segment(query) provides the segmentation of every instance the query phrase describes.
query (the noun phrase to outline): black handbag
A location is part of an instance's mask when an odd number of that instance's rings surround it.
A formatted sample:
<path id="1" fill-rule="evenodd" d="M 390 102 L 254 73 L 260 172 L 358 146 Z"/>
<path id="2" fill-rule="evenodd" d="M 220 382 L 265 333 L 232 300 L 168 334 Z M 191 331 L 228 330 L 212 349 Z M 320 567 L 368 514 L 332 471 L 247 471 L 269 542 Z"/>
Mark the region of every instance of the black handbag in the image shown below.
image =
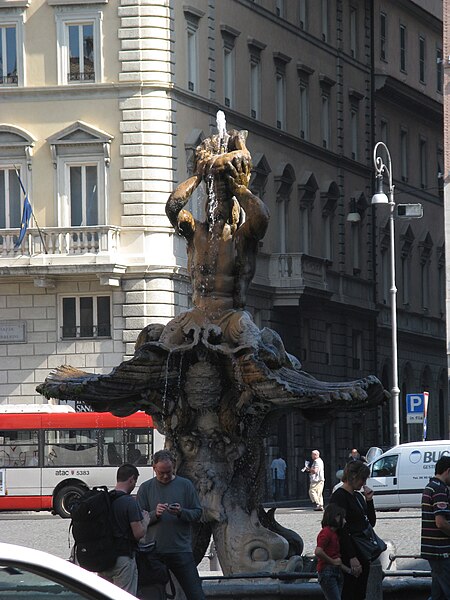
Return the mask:
<path id="1" fill-rule="evenodd" d="M 351 536 L 357 552 L 358 557 L 365 562 L 372 562 L 382 554 L 387 548 L 386 543 L 377 535 L 369 522 L 367 522 L 366 527 L 363 531 L 352 533 Z"/>
<path id="2" fill-rule="evenodd" d="M 387 548 L 386 544 L 375 532 L 367 517 L 365 510 L 358 498 L 360 494 L 356 491 L 355 498 L 363 514 L 365 522 L 365 527 L 362 531 L 351 533 L 351 536 L 357 552 L 357 556 L 364 562 L 372 562 L 382 554 Z"/>

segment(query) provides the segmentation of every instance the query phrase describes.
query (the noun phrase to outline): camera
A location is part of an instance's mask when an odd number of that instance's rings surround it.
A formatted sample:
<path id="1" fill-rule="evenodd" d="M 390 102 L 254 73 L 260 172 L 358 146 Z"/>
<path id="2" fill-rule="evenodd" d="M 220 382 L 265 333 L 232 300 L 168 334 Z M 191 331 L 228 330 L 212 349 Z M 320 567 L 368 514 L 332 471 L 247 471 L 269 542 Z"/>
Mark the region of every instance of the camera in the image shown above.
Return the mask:
<path id="1" fill-rule="evenodd" d="M 176 503 L 171 503 L 170 505 L 169 503 L 169 508 L 172 509 L 176 509 L 178 506 L 178 504 Z"/>

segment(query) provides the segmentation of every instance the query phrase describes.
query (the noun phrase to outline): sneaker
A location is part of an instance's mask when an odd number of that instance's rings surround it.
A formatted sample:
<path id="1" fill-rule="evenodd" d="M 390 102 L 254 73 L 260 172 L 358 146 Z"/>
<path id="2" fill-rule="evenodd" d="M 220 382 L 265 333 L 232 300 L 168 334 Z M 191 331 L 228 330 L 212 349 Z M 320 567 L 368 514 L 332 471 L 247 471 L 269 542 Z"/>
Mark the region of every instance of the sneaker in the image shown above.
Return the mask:
<path id="1" fill-rule="evenodd" d="M 323 512 L 324 510 L 325 509 L 321 506 L 316 506 L 318 507 L 314 508 L 314 511 L 319 511 Z"/>

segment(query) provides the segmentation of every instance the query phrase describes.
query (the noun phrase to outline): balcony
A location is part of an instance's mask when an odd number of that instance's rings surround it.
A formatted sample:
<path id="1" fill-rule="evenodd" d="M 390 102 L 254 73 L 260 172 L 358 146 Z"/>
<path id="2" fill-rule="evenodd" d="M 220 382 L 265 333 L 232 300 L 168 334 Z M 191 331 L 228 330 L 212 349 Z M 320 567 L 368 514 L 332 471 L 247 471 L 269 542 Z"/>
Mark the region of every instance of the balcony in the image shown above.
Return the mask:
<path id="1" fill-rule="evenodd" d="M 336 302 L 361 308 L 367 310 L 374 309 L 373 302 L 373 285 L 371 281 L 339 272 L 333 269 L 333 264 L 327 259 L 302 253 L 264 254 L 258 255 L 258 269 L 253 283 L 273 290 L 274 306 L 298 306 L 301 297 L 307 295 L 311 297 L 331 298 Z"/>
<path id="2" fill-rule="evenodd" d="M 18 236 L 18 229 L 0 229 L 0 267 L 18 267 L 48 264 L 59 265 L 99 263 L 104 264 L 115 262 L 120 246 L 120 227 L 101 225 L 103 226 L 71 227 L 46 227 L 39 230 L 35 228 L 29 228 L 20 247 L 13 248 Z"/>

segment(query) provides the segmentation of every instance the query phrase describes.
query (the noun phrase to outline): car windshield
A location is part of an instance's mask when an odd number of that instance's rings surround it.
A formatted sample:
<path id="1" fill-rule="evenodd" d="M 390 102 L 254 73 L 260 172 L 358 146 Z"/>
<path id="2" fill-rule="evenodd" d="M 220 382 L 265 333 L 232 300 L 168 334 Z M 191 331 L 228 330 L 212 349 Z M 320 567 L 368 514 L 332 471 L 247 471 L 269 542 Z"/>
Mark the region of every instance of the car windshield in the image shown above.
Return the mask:
<path id="1" fill-rule="evenodd" d="M 22 567 L 0 565 L 0 596 L 1 600 L 11 599 L 20 600 L 24 599 L 31 600 L 48 600 L 56 598 L 63 600 L 85 600 L 93 597 L 87 593 L 82 594 L 60 583 L 56 582 L 44 575 L 39 575 L 28 570 Z"/>

